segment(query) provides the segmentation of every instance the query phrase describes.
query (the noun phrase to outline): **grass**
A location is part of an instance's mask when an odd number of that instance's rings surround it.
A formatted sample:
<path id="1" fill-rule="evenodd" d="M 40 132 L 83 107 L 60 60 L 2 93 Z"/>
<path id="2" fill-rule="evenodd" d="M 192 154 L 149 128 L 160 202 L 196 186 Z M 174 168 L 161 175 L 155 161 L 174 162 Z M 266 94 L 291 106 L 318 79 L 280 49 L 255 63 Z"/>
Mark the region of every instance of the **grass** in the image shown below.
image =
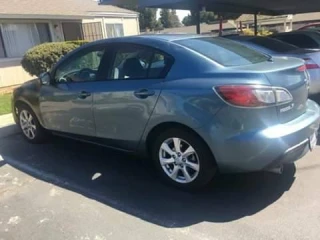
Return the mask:
<path id="1" fill-rule="evenodd" d="M 11 94 L 5 94 L 1 95 L 0 93 L 0 115 L 7 114 L 7 113 L 11 113 Z"/>

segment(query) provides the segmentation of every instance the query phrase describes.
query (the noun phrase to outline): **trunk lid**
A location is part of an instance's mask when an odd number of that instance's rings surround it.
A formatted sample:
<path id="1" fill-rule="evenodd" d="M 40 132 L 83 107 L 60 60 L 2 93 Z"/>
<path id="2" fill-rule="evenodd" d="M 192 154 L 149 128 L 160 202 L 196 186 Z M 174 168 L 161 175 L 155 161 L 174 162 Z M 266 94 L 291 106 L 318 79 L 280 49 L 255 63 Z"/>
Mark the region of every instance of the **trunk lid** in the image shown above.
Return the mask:
<path id="1" fill-rule="evenodd" d="M 280 122 L 283 123 L 290 121 L 303 114 L 306 110 L 306 104 L 308 97 L 308 84 L 309 78 L 306 70 L 297 70 L 305 64 L 301 59 L 293 58 L 281 57 L 283 58 L 274 57 L 271 61 L 250 65 L 237 67 L 237 71 L 238 69 L 245 70 L 262 73 L 264 74 L 272 86 L 277 87 L 284 88 L 289 91 L 293 98 L 291 102 L 287 103 L 277 106 L 277 110 Z"/>

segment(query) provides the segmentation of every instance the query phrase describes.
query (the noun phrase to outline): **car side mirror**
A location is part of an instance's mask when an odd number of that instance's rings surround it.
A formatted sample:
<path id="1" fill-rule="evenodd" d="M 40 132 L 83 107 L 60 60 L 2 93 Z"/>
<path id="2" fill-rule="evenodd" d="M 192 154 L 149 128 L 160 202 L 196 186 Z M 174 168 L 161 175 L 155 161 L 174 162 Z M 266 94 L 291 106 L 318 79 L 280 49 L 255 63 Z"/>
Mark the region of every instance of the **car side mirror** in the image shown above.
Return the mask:
<path id="1" fill-rule="evenodd" d="M 43 85 L 50 85 L 51 79 L 49 72 L 47 72 L 40 74 L 40 75 L 39 77 L 42 84 Z"/>

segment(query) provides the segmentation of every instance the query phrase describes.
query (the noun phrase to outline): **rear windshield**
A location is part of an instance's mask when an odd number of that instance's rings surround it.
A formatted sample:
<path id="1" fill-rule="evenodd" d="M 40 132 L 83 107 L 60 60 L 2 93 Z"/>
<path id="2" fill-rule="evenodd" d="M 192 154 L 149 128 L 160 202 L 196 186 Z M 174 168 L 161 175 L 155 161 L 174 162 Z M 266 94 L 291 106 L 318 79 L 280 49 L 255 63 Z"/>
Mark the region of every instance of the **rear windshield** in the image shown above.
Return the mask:
<path id="1" fill-rule="evenodd" d="M 175 41 L 179 44 L 195 51 L 211 59 L 224 66 L 236 66 L 252 64 L 267 61 L 269 57 L 245 46 L 235 42 L 231 40 L 215 37 L 205 37 L 201 38 L 192 38 Z"/>
<path id="2" fill-rule="evenodd" d="M 284 53 L 296 50 L 299 48 L 293 45 L 289 44 L 288 44 L 278 40 L 265 37 L 256 37 L 258 38 L 253 38 L 249 40 L 251 42 L 257 45 L 265 48 L 278 53 Z"/>

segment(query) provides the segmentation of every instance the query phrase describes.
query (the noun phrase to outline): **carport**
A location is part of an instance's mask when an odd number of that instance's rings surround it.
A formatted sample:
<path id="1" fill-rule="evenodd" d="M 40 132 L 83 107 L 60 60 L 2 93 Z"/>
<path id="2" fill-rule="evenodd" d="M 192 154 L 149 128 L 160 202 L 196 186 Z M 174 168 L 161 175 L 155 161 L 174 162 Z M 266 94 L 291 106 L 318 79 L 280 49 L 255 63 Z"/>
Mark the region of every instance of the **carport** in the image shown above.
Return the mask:
<path id="1" fill-rule="evenodd" d="M 265 1 L 253 0 L 100 0 L 102 4 L 109 4 L 113 5 L 124 4 L 128 4 L 144 8 L 160 8 L 171 9 L 192 10 L 197 12 L 196 16 L 197 20 L 197 33 L 200 34 L 200 11 L 205 10 L 220 13 L 227 12 L 231 13 L 254 14 L 254 31 L 256 35 L 258 31 L 257 26 L 257 14 L 270 15 L 276 15 L 291 14 L 313 12 L 320 11 L 320 0 L 307 0 L 303 1 L 299 0 L 269 0 Z"/>

